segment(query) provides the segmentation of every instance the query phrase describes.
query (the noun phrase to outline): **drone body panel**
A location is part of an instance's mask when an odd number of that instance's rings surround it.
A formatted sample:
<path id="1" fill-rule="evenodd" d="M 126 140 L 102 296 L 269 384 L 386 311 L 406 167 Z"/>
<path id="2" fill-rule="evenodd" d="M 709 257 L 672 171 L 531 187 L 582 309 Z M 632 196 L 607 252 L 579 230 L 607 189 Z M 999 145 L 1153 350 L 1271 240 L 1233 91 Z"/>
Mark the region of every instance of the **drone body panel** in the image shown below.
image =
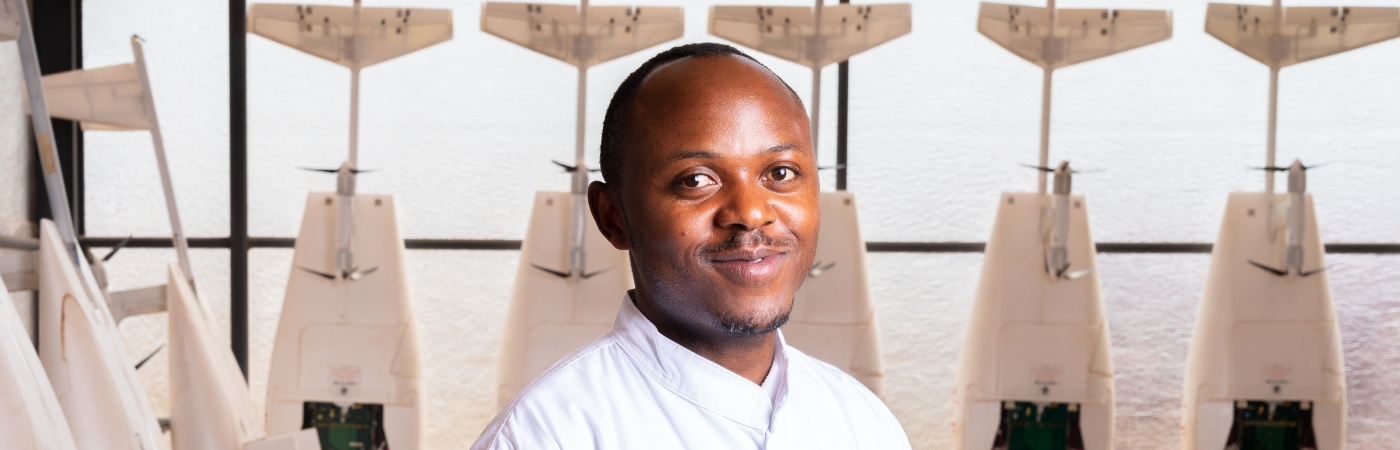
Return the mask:
<path id="1" fill-rule="evenodd" d="M 884 375 L 879 329 L 868 281 L 865 243 L 860 232 L 855 196 L 852 192 L 820 192 L 821 229 L 813 268 L 796 295 L 789 322 L 781 329 L 788 344 L 851 375 L 877 395 L 882 395 Z"/>
<path id="2" fill-rule="evenodd" d="M 1311 401 L 1312 423 L 1320 450 L 1343 449 L 1345 444 L 1346 383 L 1341 342 L 1326 270 L 1304 277 L 1293 274 L 1280 277 L 1251 264 L 1250 260 L 1277 266 L 1285 258 L 1287 194 L 1278 194 L 1271 200 L 1264 192 L 1231 193 L 1218 238 L 1213 248 L 1211 264 L 1189 351 L 1184 389 L 1182 439 L 1187 449 L 1224 448 L 1238 401 Z M 1324 250 L 1318 235 L 1310 195 L 1305 200 L 1304 269 L 1324 268 Z"/>
<path id="3" fill-rule="evenodd" d="M 570 219 L 572 215 L 572 194 L 567 192 L 537 192 L 517 271 L 515 286 L 507 316 L 497 373 L 497 405 L 504 406 L 521 390 L 558 360 L 610 331 L 625 292 L 634 287 L 628 252 L 613 248 L 602 235 L 591 218 L 587 218 L 584 243 L 589 278 L 559 276 L 536 267 L 562 272 L 568 271 Z"/>
<path id="4" fill-rule="evenodd" d="M 404 247 L 397 226 L 392 195 L 353 194 L 353 233 L 351 246 L 362 269 L 375 269 L 356 280 L 340 277 L 331 280 L 312 272 L 335 273 L 336 202 L 343 198 L 333 193 L 310 193 L 308 197 L 279 324 L 269 372 L 266 428 L 269 435 L 285 435 L 302 429 L 305 402 L 382 404 L 384 430 L 391 448 L 418 449 L 421 438 L 423 384 L 420 349 L 416 323 L 403 260 Z"/>
<path id="5" fill-rule="evenodd" d="M 1067 247 L 1071 270 L 1093 270 L 1075 279 L 1057 278 L 1047 271 L 1044 257 L 1050 232 L 1048 211 L 1054 203 L 1051 195 L 1030 193 L 1004 193 L 987 248 L 961 357 L 954 395 L 954 448 L 983 450 L 991 447 L 1005 402 L 1066 403 L 1078 404 L 1084 449 L 1099 450 L 1110 448 L 1113 434 L 1113 371 L 1109 333 L 1096 267 L 1095 246 L 1091 238 L 1083 196 L 1072 196 Z"/>

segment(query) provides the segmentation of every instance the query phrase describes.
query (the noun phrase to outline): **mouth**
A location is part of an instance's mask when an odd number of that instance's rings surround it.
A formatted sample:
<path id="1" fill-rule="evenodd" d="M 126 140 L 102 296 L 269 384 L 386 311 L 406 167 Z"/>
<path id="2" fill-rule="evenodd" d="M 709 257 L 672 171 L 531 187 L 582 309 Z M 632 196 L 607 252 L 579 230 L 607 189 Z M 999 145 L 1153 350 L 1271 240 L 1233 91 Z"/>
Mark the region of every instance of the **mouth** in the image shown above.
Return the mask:
<path id="1" fill-rule="evenodd" d="M 778 250 L 763 246 L 756 247 L 740 248 L 715 255 L 710 258 L 710 262 L 719 272 L 732 280 L 744 282 L 761 281 L 771 278 L 776 275 L 789 254 L 787 251 Z"/>

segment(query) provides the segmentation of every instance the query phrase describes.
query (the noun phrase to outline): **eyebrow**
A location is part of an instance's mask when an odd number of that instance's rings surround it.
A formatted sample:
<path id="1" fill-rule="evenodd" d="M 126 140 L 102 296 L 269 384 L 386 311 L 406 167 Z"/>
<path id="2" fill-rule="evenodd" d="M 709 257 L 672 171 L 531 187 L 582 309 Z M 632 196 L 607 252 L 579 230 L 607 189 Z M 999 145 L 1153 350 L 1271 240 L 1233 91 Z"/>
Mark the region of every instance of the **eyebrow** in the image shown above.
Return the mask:
<path id="1" fill-rule="evenodd" d="M 713 159 L 719 156 L 717 153 L 703 150 L 691 150 L 682 153 L 671 158 L 671 162 L 689 159 Z M 769 154 L 777 153 L 781 153 L 790 151 L 801 150 L 801 147 L 794 143 L 785 143 L 770 147 L 764 151 Z"/>

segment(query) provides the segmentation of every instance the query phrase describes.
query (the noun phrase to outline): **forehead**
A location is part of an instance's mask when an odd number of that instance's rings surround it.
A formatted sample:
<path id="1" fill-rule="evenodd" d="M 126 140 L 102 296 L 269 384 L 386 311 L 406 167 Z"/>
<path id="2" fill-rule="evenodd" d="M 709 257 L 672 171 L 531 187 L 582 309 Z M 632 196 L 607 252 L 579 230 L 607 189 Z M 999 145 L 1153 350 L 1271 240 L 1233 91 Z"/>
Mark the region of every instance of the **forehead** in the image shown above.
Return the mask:
<path id="1" fill-rule="evenodd" d="M 651 114 L 681 110 L 703 109 L 707 107 L 722 106 L 742 102 L 757 102 L 767 109 L 782 113 L 795 113 L 805 116 L 800 100 L 776 75 L 755 61 L 738 55 L 724 54 L 704 57 L 686 57 L 661 65 L 644 78 L 637 93 L 634 111 L 641 110 Z"/>
<path id="2" fill-rule="evenodd" d="M 671 159 L 665 156 L 678 151 L 710 150 L 729 150 L 745 153 L 778 145 L 808 146 L 806 114 L 799 99 L 778 77 L 754 61 L 737 55 L 721 55 L 702 57 L 687 57 L 662 65 L 645 78 L 638 89 L 630 115 L 632 142 L 626 158 L 631 166 L 650 166 L 653 161 Z"/>

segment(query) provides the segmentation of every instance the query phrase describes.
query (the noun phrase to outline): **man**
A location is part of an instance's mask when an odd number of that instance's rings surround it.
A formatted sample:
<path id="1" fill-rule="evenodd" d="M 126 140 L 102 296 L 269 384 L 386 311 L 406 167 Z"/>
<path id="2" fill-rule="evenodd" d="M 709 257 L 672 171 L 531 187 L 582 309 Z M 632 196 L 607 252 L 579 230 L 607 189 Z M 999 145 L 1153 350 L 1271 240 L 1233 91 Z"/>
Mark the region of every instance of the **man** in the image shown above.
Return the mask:
<path id="1" fill-rule="evenodd" d="M 614 247 L 630 251 L 636 290 L 625 294 L 612 332 L 555 364 L 508 404 L 477 441 L 475 449 L 746 449 L 908 449 L 907 436 L 883 403 L 855 379 L 784 344 L 778 328 L 787 321 L 795 296 L 814 258 L 819 220 L 817 169 L 804 107 L 794 92 L 766 67 L 734 48 L 718 44 L 690 44 L 661 53 L 632 73 L 615 93 L 605 117 L 601 158 L 604 182 L 593 182 L 588 193 L 590 208 L 600 231 Z"/>

